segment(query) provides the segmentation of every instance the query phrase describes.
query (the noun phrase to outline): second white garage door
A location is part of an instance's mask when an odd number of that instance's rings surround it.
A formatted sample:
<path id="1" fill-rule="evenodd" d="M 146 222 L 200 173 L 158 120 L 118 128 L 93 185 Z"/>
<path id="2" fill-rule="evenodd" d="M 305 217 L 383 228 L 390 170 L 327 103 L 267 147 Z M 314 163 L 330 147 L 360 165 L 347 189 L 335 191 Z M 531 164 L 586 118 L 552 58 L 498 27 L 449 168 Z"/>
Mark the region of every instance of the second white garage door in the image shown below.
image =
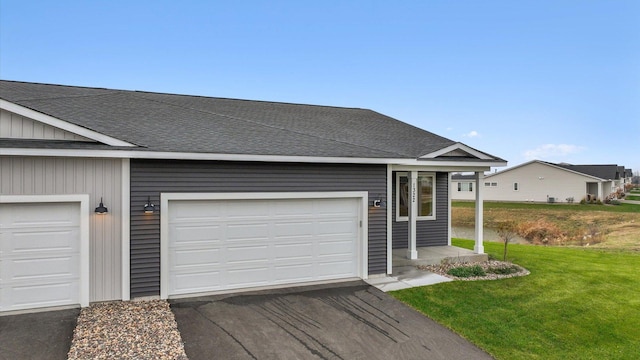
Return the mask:
<path id="1" fill-rule="evenodd" d="M 238 289 L 350 278 L 359 276 L 361 219 L 362 201 L 357 198 L 306 198 L 300 199 L 198 200 L 168 200 L 167 237 L 167 296 Z"/>

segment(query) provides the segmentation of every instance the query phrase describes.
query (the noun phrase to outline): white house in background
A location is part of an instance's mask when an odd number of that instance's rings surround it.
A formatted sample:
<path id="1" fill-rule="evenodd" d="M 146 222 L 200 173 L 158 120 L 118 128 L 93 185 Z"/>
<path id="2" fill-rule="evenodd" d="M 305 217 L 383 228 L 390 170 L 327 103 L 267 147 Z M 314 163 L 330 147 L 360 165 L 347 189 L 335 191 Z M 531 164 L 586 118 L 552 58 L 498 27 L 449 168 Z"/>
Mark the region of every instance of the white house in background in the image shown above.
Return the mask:
<path id="1" fill-rule="evenodd" d="M 476 182 L 474 174 L 462 174 L 458 173 L 452 175 L 452 183 L 451 187 L 452 191 L 452 200 L 475 200 L 476 188 Z"/>
<path id="2" fill-rule="evenodd" d="M 613 165 L 574 165 L 562 163 L 558 164 L 538 160 L 534 160 L 502 171 L 485 175 L 481 183 L 483 198 L 490 201 L 548 202 L 577 202 L 588 196 L 602 200 L 624 184 L 626 173 L 628 173 L 623 166 Z M 477 186 L 474 175 L 454 174 L 452 178 L 452 200 L 474 200 Z"/>

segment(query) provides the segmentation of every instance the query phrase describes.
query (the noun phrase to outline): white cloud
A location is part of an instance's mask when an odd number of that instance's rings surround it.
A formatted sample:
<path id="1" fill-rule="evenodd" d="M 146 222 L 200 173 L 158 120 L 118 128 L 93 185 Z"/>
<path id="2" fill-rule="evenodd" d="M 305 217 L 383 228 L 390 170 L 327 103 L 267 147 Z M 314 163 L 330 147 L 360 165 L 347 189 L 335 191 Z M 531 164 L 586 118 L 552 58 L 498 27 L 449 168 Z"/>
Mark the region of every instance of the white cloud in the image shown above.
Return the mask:
<path id="1" fill-rule="evenodd" d="M 468 133 L 461 135 L 464 137 L 474 138 L 475 137 L 479 137 L 480 135 L 477 131 L 473 130 Z"/>
<path id="2" fill-rule="evenodd" d="M 580 153 L 587 148 L 580 146 L 576 145 L 564 144 L 544 144 L 534 149 L 525 151 L 523 155 L 529 160 L 551 158 L 558 158 L 573 154 Z"/>
<path id="3" fill-rule="evenodd" d="M 450 131 L 454 129 L 452 127 L 448 127 L 447 126 L 446 131 Z"/>

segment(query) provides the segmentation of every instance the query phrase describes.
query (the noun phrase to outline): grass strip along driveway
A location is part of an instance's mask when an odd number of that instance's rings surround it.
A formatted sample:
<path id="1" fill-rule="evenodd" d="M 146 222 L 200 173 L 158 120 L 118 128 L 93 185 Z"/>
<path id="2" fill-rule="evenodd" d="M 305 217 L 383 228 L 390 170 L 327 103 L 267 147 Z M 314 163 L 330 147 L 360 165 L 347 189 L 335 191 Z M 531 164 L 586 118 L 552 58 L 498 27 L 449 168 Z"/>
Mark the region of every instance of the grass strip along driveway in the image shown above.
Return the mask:
<path id="1" fill-rule="evenodd" d="M 390 294 L 460 334 L 499 359 L 637 359 L 640 352 L 640 253 L 636 252 L 510 244 L 508 259 L 532 271 L 530 276 L 492 281 L 458 281 L 403 290 Z M 502 244 L 485 242 L 485 250 L 496 258 L 501 254 Z M 453 245 L 468 248 L 473 248 L 473 241 L 454 239 Z"/>

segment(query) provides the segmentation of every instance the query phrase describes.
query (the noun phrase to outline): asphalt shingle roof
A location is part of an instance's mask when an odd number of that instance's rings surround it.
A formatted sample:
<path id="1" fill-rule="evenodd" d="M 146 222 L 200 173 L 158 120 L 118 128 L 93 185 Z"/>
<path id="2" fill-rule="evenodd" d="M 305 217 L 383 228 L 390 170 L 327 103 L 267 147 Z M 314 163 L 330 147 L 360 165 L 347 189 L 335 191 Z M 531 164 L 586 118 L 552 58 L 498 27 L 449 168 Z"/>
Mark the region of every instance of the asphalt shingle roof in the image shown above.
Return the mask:
<path id="1" fill-rule="evenodd" d="M 230 154 L 381 158 L 415 158 L 452 145 L 453 141 L 373 111 L 365 109 L 269 102 L 120 90 L 42 84 L 0 80 L 0 98 L 91 130 L 155 151 Z"/>

